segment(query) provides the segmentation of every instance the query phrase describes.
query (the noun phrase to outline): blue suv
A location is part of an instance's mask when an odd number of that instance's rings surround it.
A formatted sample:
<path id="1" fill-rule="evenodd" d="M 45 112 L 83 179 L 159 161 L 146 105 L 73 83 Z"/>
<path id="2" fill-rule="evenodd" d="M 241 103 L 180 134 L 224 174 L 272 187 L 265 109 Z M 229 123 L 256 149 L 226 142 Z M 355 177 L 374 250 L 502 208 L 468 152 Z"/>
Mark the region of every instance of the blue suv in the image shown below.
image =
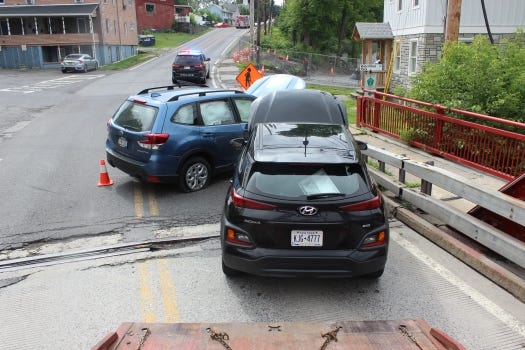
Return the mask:
<path id="1" fill-rule="evenodd" d="M 230 140 L 245 136 L 247 132 L 247 125 L 251 103 L 256 97 L 237 90 L 223 90 L 199 86 L 185 87 L 174 85 L 149 88 L 127 98 L 108 122 L 107 128 L 106 155 L 109 164 L 136 178 L 148 182 L 178 182 L 180 189 L 185 192 L 197 191 L 206 187 L 215 173 L 232 169 L 240 152 L 230 144 Z"/>

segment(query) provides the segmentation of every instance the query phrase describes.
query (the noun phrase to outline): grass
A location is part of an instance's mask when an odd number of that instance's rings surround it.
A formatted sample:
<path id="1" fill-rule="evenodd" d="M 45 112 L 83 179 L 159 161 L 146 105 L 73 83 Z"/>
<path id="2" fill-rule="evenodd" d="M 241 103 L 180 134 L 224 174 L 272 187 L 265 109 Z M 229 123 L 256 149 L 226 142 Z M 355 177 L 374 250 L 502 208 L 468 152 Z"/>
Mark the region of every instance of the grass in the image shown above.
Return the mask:
<path id="1" fill-rule="evenodd" d="M 111 64 L 105 65 L 99 68 L 101 70 L 116 70 L 125 69 L 129 68 L 146 61 L 160 55 L 160 53 L 154 52 L 144 52 L 138 51 L 140 52 L 136 55 L 125 59 Z"/>
<path id="2" fill-rule="evenodd" d="M 138 54 L 136 55 L 120 61 L 100 67 L 101 70 L 115 70 L 126 69 L 161 55 L 163 51 L 180 46 L 185 43 L 206 33 L 209 29 L 196 34 L 180 33 L 167 32 L 163 33 L 155 33 L 155 46 L 139 47 Z"/>
<path id="3" fill-rule="evenodd" d="M 174 48 L 179 46 L 183 44 L 208 32 L 211 29 L 208 29 L 196 34 L 180 33 L 155 33 L 156 44 L 152 48 Z"/>

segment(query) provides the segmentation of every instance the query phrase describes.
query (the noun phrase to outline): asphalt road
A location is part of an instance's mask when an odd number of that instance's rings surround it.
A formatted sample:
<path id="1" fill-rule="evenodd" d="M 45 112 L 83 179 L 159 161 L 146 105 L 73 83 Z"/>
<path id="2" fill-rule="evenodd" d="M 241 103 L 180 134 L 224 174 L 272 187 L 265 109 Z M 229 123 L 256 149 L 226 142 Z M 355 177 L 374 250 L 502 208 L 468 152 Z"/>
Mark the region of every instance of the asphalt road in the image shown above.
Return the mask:
<path id="1" fill-rule="evenodd" d="M 123 322 L 269 322 L 301 322 L 359 320 L 423 319 L 457 339 L 468 349 L 483 350 L 519 350 L 525 343 L 525 305 L 468 267 L 399 222 L 395 221 L 391 223 L 391 247 L 384 275 L 377 281 L 365 279 L 283 279 L 246 276 L 227 278 L 221 272 L 220 245 L 216 237 L 198 241 L 175 244 L 168 249 L 151 252 L 137 252 L 119 256 L 66 262 L 56 265 L 0 272 L 0 304 L 2 308 L 0 326 L 4 331 L 2 342 L 4 349 L 88 349 Z M 207 229 L 215 233 L 217 228 L 212 225 Z"/>

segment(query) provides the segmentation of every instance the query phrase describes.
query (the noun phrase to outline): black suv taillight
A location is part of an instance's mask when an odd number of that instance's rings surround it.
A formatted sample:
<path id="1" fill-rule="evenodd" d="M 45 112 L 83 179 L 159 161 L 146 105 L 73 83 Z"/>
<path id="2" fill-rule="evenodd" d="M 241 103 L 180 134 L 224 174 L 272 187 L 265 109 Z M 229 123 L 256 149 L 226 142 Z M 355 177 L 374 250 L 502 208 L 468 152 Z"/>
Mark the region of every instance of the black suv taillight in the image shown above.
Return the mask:
<path id="1" fill-rule="evenodd" d="M 340 210 L 349 212 L 352 211 L 356 211 L 371 210 L 380 208 L 381 204 L 381 194 L 378 190 L 377 195 L 377 196 L 369 200 L 343 206 L 339 207 Z"/>
<path id="2" fill-rule="evenodd" d="M 238 194 L 235 190 L 236 189 L 232 189 L 231 194 L 232 201 L 235 206 L 241 208 L 253 209 L 264 210 L 272 210 L 276 208 L 274 205 L 269 204 L 249 199 Z"/>

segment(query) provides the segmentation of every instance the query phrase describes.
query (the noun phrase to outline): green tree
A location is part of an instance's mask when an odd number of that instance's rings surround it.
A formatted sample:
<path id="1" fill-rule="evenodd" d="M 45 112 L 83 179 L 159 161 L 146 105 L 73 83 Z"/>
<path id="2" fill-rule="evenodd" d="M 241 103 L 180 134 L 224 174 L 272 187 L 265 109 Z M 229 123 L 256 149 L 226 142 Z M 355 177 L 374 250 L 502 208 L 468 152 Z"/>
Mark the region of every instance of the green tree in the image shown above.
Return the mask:
<path id="1" fill-rule="evenodd" d="M 326 0 L 322 1 L 314 0 L 287 0 L 280 12 L 278 20 L 276 24 L 283 35 L 288 38 L 295 48 L 320 53 L 334 53 L 341 54 L 351 48 L 353 54 L 357 53 L 355 49 L 359 44 L 351 41 L 351 37 L 356 22 L 362 21 L 375 22 L 381 22 L 383 14 L 383 0 Z"/>
<path id="2" fill-rule="evenodd" d="M 448 44 L 444 47 L 443 55 L 439 62 L 426 62 L 423 71 L 414 78 L 409 96 L 415 99 L 443 105 L 521 122 L 525 122 L 525 65 L 525 41 L 523 32 L 517 32 L 514 38 L 496 45 L 490 44 L 485 36 L 476 36 L 472 44 L 456 42 Z"/>

